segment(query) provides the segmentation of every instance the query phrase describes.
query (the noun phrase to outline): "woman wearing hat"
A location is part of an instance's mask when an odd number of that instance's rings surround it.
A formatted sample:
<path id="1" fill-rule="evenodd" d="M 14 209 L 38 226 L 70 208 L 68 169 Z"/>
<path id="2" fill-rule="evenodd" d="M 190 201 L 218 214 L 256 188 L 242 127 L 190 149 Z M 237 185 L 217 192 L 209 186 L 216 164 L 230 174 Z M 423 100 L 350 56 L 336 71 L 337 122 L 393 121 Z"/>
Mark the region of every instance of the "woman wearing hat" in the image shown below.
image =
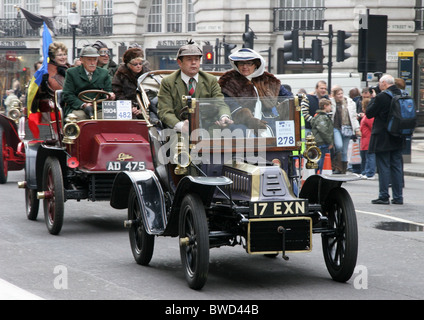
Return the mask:
<path id="1" fill-rule="evenodd" d="M 117 100 L 131 100 L 133 104 L 133 117 L 138 118 L 142 118 L 141 111 L 137 107 L 136 97 L 137 83 L 137 79 L 144 73 L 150 71 L 147 67 L 145 67 L 143 62 L 144 54 L 143 50 L 140 48 L 130 48 L 124 53 L 123 58 L 123 64 L 121 64 L 114 76 L 112 82 L 112 89 L 115 94 Z"/>
<path id="2" fill-rule="evenodd" d="M 45 112 L 49 112 L 53 103 L 55 91 L 63 88 L 66 72 L 70 66 L 68 62 L 68 50 L 64 43 L 58 42 L 54 42 L 49 45 L 48 56 L 49 54 L 48 72 L 44 75 L 39 89 L 31 107 L 31 112 L 35 113 L 39 111 Z"/>
<path id="3" fill-rule="evenodd" d="M 253 129 L 256 135 L 259 129 L 267 130 L 262 135 L 269 136 L 274 136 L 273 126 L 276 119 L 279 119 L 279 113 L 277 107 L 279 101 L 278 96 L 292 96 L 275 76 L 265 71 L 265 61 L 262 56 L 253 50 L 248 48 L 244 48 L 228 56 L 233 69 L 227 72 L 221 77 L 219 81 L 222 91 L 231 110 L 231 115 L 235 125 L 239 125 L 239 127 Z"/>

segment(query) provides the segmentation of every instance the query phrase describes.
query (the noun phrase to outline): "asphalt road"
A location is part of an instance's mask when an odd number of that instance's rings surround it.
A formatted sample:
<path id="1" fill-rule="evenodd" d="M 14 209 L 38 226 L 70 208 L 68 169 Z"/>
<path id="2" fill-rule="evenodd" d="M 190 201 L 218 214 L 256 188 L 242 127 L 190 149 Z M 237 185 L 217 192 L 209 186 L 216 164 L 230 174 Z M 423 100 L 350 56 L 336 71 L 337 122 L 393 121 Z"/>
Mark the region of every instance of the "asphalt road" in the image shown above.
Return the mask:
<path id="1" fill-rule="evenodd" d="M 312 253 L 290 253 L 290 260 L 248 255 L 241 246 L 211 249 L 208 281 L 201 291 L 193 291 L 187 287 L 180 261 L 178 242 L 176 238 L 156 238 L 155 249 L 150 266 L 144 267 L 136 264 L 131 253 L 127 231 L 122 227 L 127 211 L 112 209 L 107 202 L 70 201 L 66 203 L 64 226 L 59 236 L 51 236 L 45 227 L 42 207 L 37 221 L 28 221 L 25 214 L 24 191 L 17 188 L 16 182 L 22 180 L 24 172 L 10 172 L 8 184 L 0 185 L 0 277 L 0 299 L 40 298 L 49 300 L 66 299 L 100 300 L 117 299 L 168 300 L 170 307 L 173 300 L 233 301 L 237 300 L 346 299 L 360 300 L 371 299 L 424 299 L 424 287 L 422 259 L 424 251 L 424 223 L 422 189 L 424 178 L 405 177 L 405 206 L 385 206 L 371 205 L 369 201 L 377 196 L 378 181 L 362 181 L 352 182 L 344 185 L 353 198 L 357 212 L 359 233 L 359 252 L 356 272 L 346 284 L 332 281 L 326 269 L 321 249 L 320 236 L 315 234 Z M 405 225 L 412 231 L 392 231 Z"/>

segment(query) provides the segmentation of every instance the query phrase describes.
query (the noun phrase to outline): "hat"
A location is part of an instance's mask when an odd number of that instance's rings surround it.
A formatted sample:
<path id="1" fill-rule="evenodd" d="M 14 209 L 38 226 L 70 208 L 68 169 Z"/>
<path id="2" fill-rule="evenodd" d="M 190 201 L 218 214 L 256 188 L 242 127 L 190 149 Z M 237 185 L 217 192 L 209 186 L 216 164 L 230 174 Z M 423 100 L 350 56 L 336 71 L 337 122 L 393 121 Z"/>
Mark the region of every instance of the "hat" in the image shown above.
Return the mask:
<path id="1" fill-rule="evenodd" d="M 97 50 L 100 50 L 102 48 L 108 48 L 108 46 L 103 42 L 99 40 L 98 40 L 91 46 Z"/>
<path id="2" fill-rule="evenodd" d="M 178 51 L 177 55 L 177 59 L 183 56 L 203 56 L 203 52 L 202 51 L 198 46 L 193 43 L 189 43 L 189 44 L 182 46 Z"/>
<path id="3" fill-rule="evenodd" d="M 142 49 L 140 48 L 131 48 L 127 50 L 126 50 L 124 54 L 123 55 L 123 61 L 125 64 L 130 62 L 132 60 L 138 58 L 144 58 L 144 53 Z"/>
<path id="4" fill-rule="evenodd" d="M 99 57 L 99 55 L 96 49 L 92 47 L 88 46 L 86 46 L 81 50 L 80 57 Z"/>

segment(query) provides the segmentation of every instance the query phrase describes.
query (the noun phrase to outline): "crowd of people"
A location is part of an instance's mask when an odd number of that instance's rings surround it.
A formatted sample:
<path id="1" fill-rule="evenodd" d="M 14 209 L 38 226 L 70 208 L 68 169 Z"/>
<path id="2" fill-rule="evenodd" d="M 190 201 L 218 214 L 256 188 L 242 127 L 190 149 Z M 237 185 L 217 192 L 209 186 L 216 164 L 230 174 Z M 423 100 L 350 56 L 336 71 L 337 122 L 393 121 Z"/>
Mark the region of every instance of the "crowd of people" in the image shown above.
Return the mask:
<path id="1" fill-rule="evenodd" d="M 325 81 L 321 80 L 316 85 L 315 92 L 305 93 L 301 108 L 305 123 L 306 134 L 313 134 L 322 153 L 318 170 L 322 172 L 326 152 L 331 154 L 333 174 L 345 174 L 349 169 L 348 147 L 352 142 L 359 143 L 361 160 L 359 172 L 361 179 L 374 180 L 378 168 L 380 189 L 378 198 L 371 202 L 375 204 L 389 204 L 388 186 L 392 184 L 393 194 L 392 204 L 403 204 L 402 187 L 402 141 L 396 141 L 383 131 L 383 124 L 388 115 L 386 111 L 390 102 L 389 96 L 377 93 L 369 88 L 352 88 L 347 96 L 341 87 L 336 85 L 330 91 Z M 179 69 L 163 80 L 158 93 L 158 116 L 162 124 L 179 132 L 188 132 L 188 121 L 181 116 L 182 107 L 181 95 L 190 95 L 197 98 L 215 98 L 223 101 L 216 114 L 215 124 L 224 127 L 250 129 L 257 135 L 261 128 L 266 136 L 274 136 L 273 119 L 279 116 L 282 110 L 277 108 L 280 97 L 289 97 L 293 95 L 275 76 L 265 70 L 265 62 L 261 55 L 251 49 L 243 48 L 230 55 L 229 59 L 232 69 L 221 76 L 219 81 L 213 76 L 200 70 L 202 51 L 195 43 L 189 43 L 179 49 L 177 56 Z M 54 42 L 50 45 L 48 73 L 44 77 L 35 102 L 31 107 L 32 112 L 43 111 L 52 101 L 55 90 L 62 89 L 65 115 L 72 113 L 79 119 L 89 119 L 91 104 L 80 100 L 77 95 L 84 90 L 97 89 L 107 91 L 109 100 L 132 100 L 133 118 L 143 118 L 136 100 L 137 79 L 144 73 L 150 71 L 148 62 L 144 58 L 144 50 L 137 44 L 132 46 L 123 54 L 122 62 L 118 65 L 110 59 L 110 52 L 106 44 L 99 40 L 92 45 L 84 47 L 72 67 L 67 62 L 68 51 L 64 43 Z M 379 82 L 381 91 L 390 90 L 397 94 L 401 85 L 391 75 L 384 75 Z M 240 103 L 240 98 L 251 98 L 248 103 Z"/>

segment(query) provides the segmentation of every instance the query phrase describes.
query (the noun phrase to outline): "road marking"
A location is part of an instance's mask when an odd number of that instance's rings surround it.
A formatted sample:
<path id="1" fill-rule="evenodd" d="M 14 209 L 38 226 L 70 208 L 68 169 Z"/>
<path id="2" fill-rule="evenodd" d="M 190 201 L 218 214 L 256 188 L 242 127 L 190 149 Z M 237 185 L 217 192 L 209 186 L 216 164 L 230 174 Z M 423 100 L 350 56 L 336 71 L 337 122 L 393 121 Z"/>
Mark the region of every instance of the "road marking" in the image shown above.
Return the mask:
<path id="1" fill-rule="evenodd" d="M 356 212 L 377 216 L 401 222 L 412 224 L 420 226 L 424 226 L 424 223 L 420 223 L 404 219 L 395 217 L 388 215 L 372 212 L 364 211 L 360 210 L 356 210 Z"/>
<path id="2" fill-rule="evenodd" d="M 16 286 L 2 279 L 0 279 L 0 300 L 44 300 L 44 299 L 27 291 Z"/>

